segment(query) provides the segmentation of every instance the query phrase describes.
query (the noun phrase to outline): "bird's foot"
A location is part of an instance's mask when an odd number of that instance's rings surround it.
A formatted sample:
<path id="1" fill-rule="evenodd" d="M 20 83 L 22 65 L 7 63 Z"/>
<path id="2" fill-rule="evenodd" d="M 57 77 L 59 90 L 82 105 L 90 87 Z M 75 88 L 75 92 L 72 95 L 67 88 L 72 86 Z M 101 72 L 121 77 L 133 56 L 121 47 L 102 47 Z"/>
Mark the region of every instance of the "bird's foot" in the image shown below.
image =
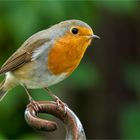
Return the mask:
<path id="1" fill-rule="evenodd" d="M 51 96 L 56 103 L 58 109 L 62 108 L 64 111 L 64 117 L 66 114 L 66 107 L 68 107 L 68 105 L 63 102 L 60 98 L 55 95 L 46 87 L 45 90 L 47 90 L 49 95 Z"/>
<path id="2" fill-rule="evenodd" d="M 64 111 L 64 117 L 66 114 L 66 107 L 67 107 L 69 106 L 60 99 L 60 98 L 53 94 L 52 93 L 52 97 L 56 103 L 58 109 L 62 108 Z"/>
<path id="3" fill-rule="evenodd" d="M 25 84 L 24 86 L 23 86 L 28 96 L 30 102 L 28 106 L 29 108 L 30 106 L 37 112 L 42 109 L 41 108 L 40 104 L 33 99 L 30 94 Z"/>
<path id="4" fill-rule="evenodd" d="M 61 100 L 61 99 L 56 96 L 55 97 L 55 101 L 58 107 L 62 107 L 64 110 L 64 108 L 67 109 L 64 107 L 68 107 L 68 105 Z"/>
<path id="5" fill-rule="evenodd" d="M 35 111 L 36 112 L 37 112 L 42 109 L 41 108 L 41 107 L 39 103 L 32 99 L 30 99 L 30 102 L 28 106 L 29 108 L 31 106 Z"/>
<path id="6" fill-rule="evenodd" d="M 65 104 L 62 100 L 61 101 L 59 97 L 58 99 L 58 97 L 54 95 L 55 97 L 55 101 L 58 108 L 58 109 L 61 108 L 64 110 L 64 114 L 63 114 L 65 117 L 66 113 L 66 107 L 68 107 L 66 103 Z"/>

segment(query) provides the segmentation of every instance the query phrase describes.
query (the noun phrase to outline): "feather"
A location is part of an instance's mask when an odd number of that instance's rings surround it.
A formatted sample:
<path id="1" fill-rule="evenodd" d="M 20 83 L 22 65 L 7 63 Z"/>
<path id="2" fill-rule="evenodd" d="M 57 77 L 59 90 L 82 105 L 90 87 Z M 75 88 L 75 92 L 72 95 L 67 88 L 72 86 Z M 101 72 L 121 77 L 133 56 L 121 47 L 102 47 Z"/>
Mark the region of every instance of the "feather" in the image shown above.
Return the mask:
<path id="1" fill-rule="evenodd" d="M 1 68 L 0 71 L 0 75 L 2 74 L 6 74 L 4 73 L 15 70 L 20 67 L 26 63 L 30 62 L 32 59 L 32 53 L 40 47 L 49 40 L 47 39 L 39 39 L 36 41 L 32 41 L 31 39 L 29 43 L 28 40 L 20 47 L 22 48 L 20 48 L 7 60 Z"/>

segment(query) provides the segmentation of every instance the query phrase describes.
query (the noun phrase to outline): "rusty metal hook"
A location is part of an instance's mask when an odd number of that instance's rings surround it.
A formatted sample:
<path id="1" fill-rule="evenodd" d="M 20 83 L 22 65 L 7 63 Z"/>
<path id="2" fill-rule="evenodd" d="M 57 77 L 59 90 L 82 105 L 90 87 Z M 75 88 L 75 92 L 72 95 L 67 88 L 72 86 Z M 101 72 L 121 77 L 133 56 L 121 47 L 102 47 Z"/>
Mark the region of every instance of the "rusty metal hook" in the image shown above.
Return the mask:
<path id="1" fill-rule="evenodd" d="M 39 101 L 38 103 L 41 107 L 41 109 L 37 112 L 34 110 L 32 106 L 27 106 L 26 110 L 25 111 L 25 119 L 29 126 L 33 127 L 35 129 L 42 131 L 55 131 L 57 128 L 57 123 L 52 121 L 42 119 L 37 116 L 38 113 L 47 113 L 52 115 L 56 117 L 62 121 L 65 125 L 66 131 L 66 135 L 65 140 L 73 140 L 71 139 L 78 140 L 86 140 L 86 138 L 84 130 L 82 125 L 80 121 L 77 116 L 76 116 L 72 110 L 67 107 L 66 108 L 66 113 L 64 116 L 64 109 L 60 107 L 57 106 L 55 102 L 49 101 Z"/>

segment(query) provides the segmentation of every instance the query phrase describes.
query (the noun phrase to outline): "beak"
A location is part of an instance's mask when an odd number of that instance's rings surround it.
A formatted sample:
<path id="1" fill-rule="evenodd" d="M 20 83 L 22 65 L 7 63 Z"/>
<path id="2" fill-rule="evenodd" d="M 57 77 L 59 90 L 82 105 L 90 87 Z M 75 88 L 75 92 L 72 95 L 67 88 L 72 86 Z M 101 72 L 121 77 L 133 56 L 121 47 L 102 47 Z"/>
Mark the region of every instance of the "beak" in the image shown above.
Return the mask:
<path id="1" fill-rule="evenodd" d="M 102 39 L 98 36 L 93 34 L 92 36 L 91 34 L 91 38 L 98 39 Z"/>

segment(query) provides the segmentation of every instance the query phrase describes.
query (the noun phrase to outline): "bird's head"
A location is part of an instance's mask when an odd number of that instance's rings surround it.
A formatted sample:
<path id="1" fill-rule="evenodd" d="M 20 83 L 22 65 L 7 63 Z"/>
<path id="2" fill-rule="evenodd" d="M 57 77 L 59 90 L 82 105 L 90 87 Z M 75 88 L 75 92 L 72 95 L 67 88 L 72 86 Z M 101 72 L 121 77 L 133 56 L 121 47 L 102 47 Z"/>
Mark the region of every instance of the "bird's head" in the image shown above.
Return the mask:
<path id="1" fill-rule="evenodd" d="M 55 37 L 56 35 L 59 41 L 60 42 L 64 44 L 68 44 L 72 47 L 83 47 L 87 48 L 87 46 L 89 46 L 91 42 L 91 40 L 98 39 L 100 39 L 100 37 L 94 34 L 92 28 L 86 23 L 82 21 L 78 20 L 69 20 L 61 22 L 60 23 L 55 25 L 56 28 L 57 26 L 57 33 L 55 33 Z"/>

